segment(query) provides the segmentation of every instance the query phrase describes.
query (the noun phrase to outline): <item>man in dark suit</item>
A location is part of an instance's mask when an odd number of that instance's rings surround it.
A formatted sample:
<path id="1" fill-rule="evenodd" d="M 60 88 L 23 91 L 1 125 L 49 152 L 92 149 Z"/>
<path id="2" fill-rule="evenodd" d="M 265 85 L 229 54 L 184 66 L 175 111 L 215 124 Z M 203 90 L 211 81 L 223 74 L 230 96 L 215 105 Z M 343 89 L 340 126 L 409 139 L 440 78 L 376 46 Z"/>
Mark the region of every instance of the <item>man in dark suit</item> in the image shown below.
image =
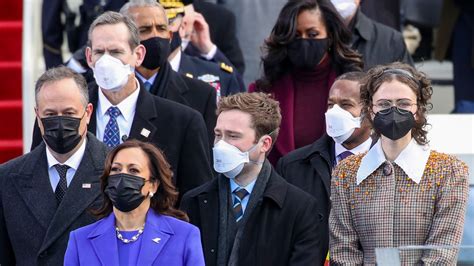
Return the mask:
<path id="1" fill-rule="evenodd" d="M 370 136 L 371 128 L 367 120 L 360 121 L 362 106 L 360 99 L 360 83 L 366 75 L 362 72 L 349 72 L 338 77 L 330 89 L 328 101 L 328 110 L 326 117 L 327 134 L 332 136 L 324 135 L 312 144 L 298 149 L 289 153 L 278 161 L 276 168 L 277 172 L 289 182 L 307 192 L 317 199 L 318 215 L 322 217 L 321 232 L 323 239 L 322 245 L 327 253 L 329 242 L 329 233 L 328 222 L 330 207 L 330 182 L 332 169 L 338 162 L 351 155 L 365 152 L 369 149 L 373 142 Z"/>
<path id="2" fill-rule="evenodd" d="M 142 64 L 136 67 L 136 75 L 143 83 L 145 88 L 153 94 L 188 106 L 196 110 L 201 113 L 207 126 L 209 141 L 214 139 L 213 130 L 216 119 L 215 111 L 216 107 L 216 92 L 214 88 L 207 84 L 201 81 L 192 79 L 173 71 L 167 60 L 170 50 L 171 33 L 168 29 L 168 23 L 162 7 L 156 1 L 150 0 L 148 1 L 131 1 L 122 7 L 120 12 L 133 20 L 139 29 L 139 35 L 141 43 L 146 47 L 146 54 Z"/>
<path id="3" fill-rule="evenodd" d="M 402 35 L 399 31 L 377 22 L 371 19 L 362 13 L 359 8 L 361 0 L 355 0 L 349 5 L 343 1 L 331 0 L 334 5 L 343 18 L 346 25 L 352 32 L 351 47 L 362 55 L 365 69 L 369 69 L 376 65 L 392 63 L 392 62 L 399 61 L 412 65 L 414 64 L 412 59 L 407 49 Z"/>
<path id="4" fill-rule="evenodd" d="M 89 93 L 92 105 L 96 107 L 88 130 L 112 148 L 128 138 L 137 139 L 153 143 L 164 151 L 174 173 L 173 177 L 178 190 L 182 194 L 188 190 L 200 185 L 212 177 L 209 159 L 209 144 L 204 122 L 200 114 L 188 107 L 150 94 L 135 77 L 135 73 L 132 68 L 137 67 L 142 63 L 146 49 L 141 45 L 137 28 L 131 19 L 116 12 L 106 12 L 95 20 L 91 26 L 90 35 L 90 46 L 85 50 L 89 66 L 94 70 L 95 79 L 98 85 L 89 86 Z M 33 141 L 33 145 L 37 144 L 40 140 L 37 136 Z"/>
<path id="5" fill-rule="evenodd" d="M 274 171 L 266 156 L 278 134 L 281 117 L 278 103 L 267 95 L 262 93 L 241 93 L 222 98 L 218 107 L 218 118 L 215 130 L 216 138 L 213 150 L 214 158 L 214 168 L 220 175 L 211 181 L 185 194 L 180 208 L 187 212 L 191 223 L 200 227 L 206 265 L 312 265 L 324 258 L 320 245 L 320 219 L 317 215 L 316 201 L 308 194 L 287 182 Z"/>
<path id="6" fill-rule="evenodd" d="M 82 76 L 65 67 L 50 69 L 41 76 L 36 84 L 36 106 L 35 110 L 42 137 L 46 141 L 29 153 L 0 165 L 0 265 L 62 265 L 70 231 L 89 224 L 96 220 L 87 212 L 89 208 L 100 203 L 100 185 L 99 178 L 103 171 L 108 148 L 87 131 L 93 109 L 88 99 L 87 85 Z"/>

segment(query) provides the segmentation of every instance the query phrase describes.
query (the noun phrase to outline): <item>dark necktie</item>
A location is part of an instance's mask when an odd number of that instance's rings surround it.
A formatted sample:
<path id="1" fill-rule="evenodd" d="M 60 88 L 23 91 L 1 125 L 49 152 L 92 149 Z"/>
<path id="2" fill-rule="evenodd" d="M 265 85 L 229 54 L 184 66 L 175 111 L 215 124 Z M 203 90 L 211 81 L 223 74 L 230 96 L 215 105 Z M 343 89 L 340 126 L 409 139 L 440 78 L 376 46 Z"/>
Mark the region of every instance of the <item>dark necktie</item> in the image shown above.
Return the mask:
<path id="1" fill-rule="evenodd" d="M 345 151 L 343 152 L 338 155 L 339 161 L 341 161 L 348 157 L 348 156 L 353 155 L 353 153 L 349 151 Z"/>
<path id="2" fill-rule="evenodd" d="M 53 166 L 56 168 L 60 178 L 58 183 L 56 187 L 55 194 L 57 201 L 58 205 L 59 205 L 63 198 L 66 192 L 67 188 L 67 181 L 66 177 L 67 171 L 69 168 L 69 167 L 70 166 L 57 164 Z"/>
<path id="3" fill-rule="evenodd" d="M 118 107 L 112 106 L 107 110 L 107 114 L 111 117 L 110 118 L 105 128 L 103 141 L 108 147 L 112 147 L 112 148 L 116 146 L 120 143 L 120 133 L 117 121 L 117 118 L 121 113 Z"/>
<path id="4" fill-rule="evenodd" d="M 243 216 L 242 201 L 249 193 L 243 188 L 237 188 L 233 193 L 233 211 L 235 215 L 236 221 L 237 222 L 239 222 L 242 218 Z"/>

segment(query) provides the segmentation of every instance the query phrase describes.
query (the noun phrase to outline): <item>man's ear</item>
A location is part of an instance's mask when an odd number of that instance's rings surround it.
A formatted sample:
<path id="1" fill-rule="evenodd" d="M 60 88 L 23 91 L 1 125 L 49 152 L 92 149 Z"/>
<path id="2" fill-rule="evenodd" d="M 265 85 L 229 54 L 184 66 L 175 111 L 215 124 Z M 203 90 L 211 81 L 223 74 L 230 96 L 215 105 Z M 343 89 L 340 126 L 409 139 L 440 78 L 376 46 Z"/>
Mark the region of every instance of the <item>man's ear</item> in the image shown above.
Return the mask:
<path id="1" fill-rule="evenodd" d="M 134 50 L 135 56 L 136 54 L 137 61 L 136 59 L 135 67 L 140 67 L 145 57 L 146 53 L 146 48 L 141 44 L 139 44 Z"/>
<path id="2" fill-rule="evenodd" d="M 92 51 L 90 47 L 86 47 L 85 51 L 86 59 L 87 63 L 89 67 L 90 68 L 92 69 L 93 68 L 92 55 Z"/>
<path id="3" fill-rule="evenodd" d="M 265 153 L 267 153 L 271 149 L 273 142 L 272 138 L 268 135 L 266 135 L 262 137 L 262 144 L 261 151 Z"/>

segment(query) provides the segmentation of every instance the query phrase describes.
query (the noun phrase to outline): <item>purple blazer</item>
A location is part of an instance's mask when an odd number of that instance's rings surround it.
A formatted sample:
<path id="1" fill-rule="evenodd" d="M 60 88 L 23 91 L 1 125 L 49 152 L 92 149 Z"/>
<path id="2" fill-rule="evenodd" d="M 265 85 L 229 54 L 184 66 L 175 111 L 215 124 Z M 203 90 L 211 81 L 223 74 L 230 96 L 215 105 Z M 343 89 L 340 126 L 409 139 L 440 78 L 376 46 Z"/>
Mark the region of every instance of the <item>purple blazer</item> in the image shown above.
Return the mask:
<path id="1" fill-rule="evenodd" d="M 138 258 L 138 265 L 205 265 L 201 242 L 199 229 L 193 225 L 169 216 L 158 214 L 151 210 L 147 214 L 144 232 L 140 237 L 143 237 Z M 115 229 L 115 217 L 113 213 L 107 217 L 87 226 L 78 229 L 71 232 L 65 256 L 64 265 L 119 265 L 119 261 L 116 232 Z"/>

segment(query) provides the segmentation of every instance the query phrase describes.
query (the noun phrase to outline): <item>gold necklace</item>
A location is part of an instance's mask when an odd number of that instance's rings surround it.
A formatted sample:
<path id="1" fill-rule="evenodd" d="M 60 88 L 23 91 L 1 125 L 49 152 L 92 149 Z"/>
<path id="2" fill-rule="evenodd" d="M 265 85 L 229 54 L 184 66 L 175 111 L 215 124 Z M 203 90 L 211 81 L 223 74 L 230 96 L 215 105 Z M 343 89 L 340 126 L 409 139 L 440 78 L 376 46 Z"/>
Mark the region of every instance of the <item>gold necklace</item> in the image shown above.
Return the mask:
<path id="1" fill-rule="evenodd" d="M 117 238 L 123 242 L 123 243 L 127 244 L 133 242 L 135 242 L 143 232 L 144 230 L 144 226 L 146 225 L 143 225 L 138 231 L 131 239 L 127 239 L 123 237 L 123 236 L 120 232 L 118 227 L 115 227 L 117 236 Z"/>

